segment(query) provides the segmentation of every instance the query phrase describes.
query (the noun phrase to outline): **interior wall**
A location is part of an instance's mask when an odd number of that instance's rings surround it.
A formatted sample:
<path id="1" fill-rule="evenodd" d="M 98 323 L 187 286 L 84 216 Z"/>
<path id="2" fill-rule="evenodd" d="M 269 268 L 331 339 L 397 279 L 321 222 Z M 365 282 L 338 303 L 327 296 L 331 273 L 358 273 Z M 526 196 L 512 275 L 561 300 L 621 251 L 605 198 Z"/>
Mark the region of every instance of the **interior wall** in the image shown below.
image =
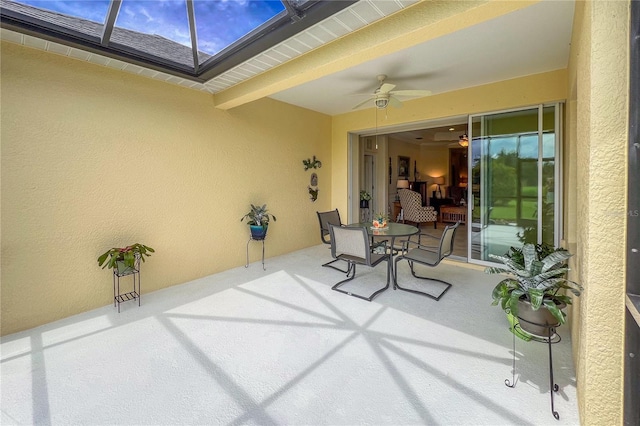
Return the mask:
<path id="1" fill-rule="evenodd" d="M 613 2 L 576 2 L 568 79 L 572 102 L 568 109 L 569 130 L 568 151 L 575 156 L 575 162 L 569 161 L 564 165 L 574 169 L 565 173 L 569 178 L 564 190 L 569 220 L 576 221 L 575 227 L 569 227 L 566 236 L 570 247 L 575 246 L 571 277 L 582 284 L 585 290 L 575 302 L 572 334 L 581 424 L 623 424 L 623 393 L 625 250 L 624 243 L 627 230 L 627 204 L 626 171 L 628 166 L 627 147 L 628 87 L 629 1 Z"/>
<path id="2" fill-rule="evenodd" d="M 225 112 L 214 108 L 211 95 L 2 41 L 1 85 L 2 97 L 1 138 L 1 310 L 3 335 L 112 303 L 112 271 L 99 269 L 96 258 L 107 249 L 140 242 L 157 250 L 142 266 L 142 294 L 146 293 L 244 264 L 249 229 L 240 219 L 249 209 L 250 203 L 265 204 L 278 219 L 270 225 L 266 243 L 267 258 L 319 243 L 316 210 L 331 210 L 332 160 L 330 143 L 332 118 L 266 98 Z M 310 202 L 308 188 L 312 171 L 318 174 L 319 197 L 315 203 Z M 304 171 L 302 161 L 315 155 L 324 163 L 320 169 Z M 261 258 L 258 243 L 250 246 L 251 262 Z"/>

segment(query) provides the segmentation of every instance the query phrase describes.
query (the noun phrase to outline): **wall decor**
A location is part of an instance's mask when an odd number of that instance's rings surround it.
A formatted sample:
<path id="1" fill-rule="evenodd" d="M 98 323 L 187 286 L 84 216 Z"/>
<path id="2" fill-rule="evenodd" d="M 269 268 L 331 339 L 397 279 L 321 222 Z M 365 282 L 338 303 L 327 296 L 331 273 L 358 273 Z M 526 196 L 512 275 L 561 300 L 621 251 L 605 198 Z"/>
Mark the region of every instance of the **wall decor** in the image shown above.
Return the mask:
<path id="1" fill-rule="evenodd" d="M 309 185 L 308 190 L 311 201 L 314 202 L 317 200 L 319 190 L 318 188 L 314 188 L 310 186 Z"/>
<path id="2" fill-rule="evenodd" d="M 317 186 L 318 184 L 318 177 L 316 173 L 314 173 L 316 172 L 312 173 L 310 180 L 310 185 L 313 186 Z"/>
<path id="3" fill-rule="evenodd" d="M 398 177 L 402 177 L 406 179 L 408 179 L 409 175 L 410 163 L 410 157 L 400 156 L 398 158 Z"/>
<path id="4" fill-rule="evenodd" d="M 307 159 L 302 161 L 305 168 L 304 169 L 305 171 L 311 168 L 315 168 L 314 169 L 323 167 L 322 166 L 322 162 L 316 158 L 314 154 L 312 161 L 311 159 Z"/>

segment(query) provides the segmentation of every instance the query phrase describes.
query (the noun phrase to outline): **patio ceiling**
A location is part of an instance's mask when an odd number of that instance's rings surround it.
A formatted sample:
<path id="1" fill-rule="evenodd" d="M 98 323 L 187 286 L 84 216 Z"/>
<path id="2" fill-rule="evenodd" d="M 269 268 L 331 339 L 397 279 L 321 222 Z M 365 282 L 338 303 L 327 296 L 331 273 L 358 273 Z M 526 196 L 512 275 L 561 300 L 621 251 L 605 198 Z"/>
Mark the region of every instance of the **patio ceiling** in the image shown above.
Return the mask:
<path id="1" fill-rule="evenodd" d="M 435 94 L 560 69 L 567 67 L 575 1 L 538 1 L 416 2 L 412 0 L 361 0 L 347 8 L 270 49 L 258 53 L 247 60 L 205 81 L 168 73 L 146 65 L 138 61 L 105 56 L 99 53 L 37 37 L 32 32 L 21 33 L 19 28 L 7 27 L 3 19 L 2 39 L 54 52 L 149 77 L 163 80 L 212 93 L 217 108 L 229 109 L 264 97 L 268 97 L 329 115 L 347 113 L 377 88 L 376 75 L 386 74 L 390 83 L 397 85 L 396 89 L 426 89 Z M 373 103 L 361 107 L 373 107 Z"/>

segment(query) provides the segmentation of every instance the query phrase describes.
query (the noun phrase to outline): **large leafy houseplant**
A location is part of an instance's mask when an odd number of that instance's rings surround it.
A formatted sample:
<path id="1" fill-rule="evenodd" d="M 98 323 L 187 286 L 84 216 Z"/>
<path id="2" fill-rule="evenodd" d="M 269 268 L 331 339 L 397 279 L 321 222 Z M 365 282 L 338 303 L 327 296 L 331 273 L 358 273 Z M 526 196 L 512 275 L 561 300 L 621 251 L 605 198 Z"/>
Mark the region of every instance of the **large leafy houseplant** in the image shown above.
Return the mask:
<path id="1" fill-rule="evenodd" d="M 572 256 L 569 252 L 562 248 L 555 248 L 546 244 L 535 244 L 527 243 L 520 249 L 511 247 L 508 253 L 503 256 L 490 255 L 489 256 L 503 263 L 504 267 L 486 267 L 485 272 L 490 274 L 503 273 L 512 275 L 497 284 L 492 293 L 493 305 L 500 305 L 504 311 L 518 317 L 519 301 L 529 302 L 534 312 L 544 306 L 559 323 L 564 325 L 566 314 L 561 310 L 563 306 L 571 304 L 571 298 L 564 294 L 565 289 L 570 291 L 578 297 L 583 289 L 581 285 L 566 278 L 568 270 L 567 259 Z"/>
<path id="2" fill-rule="evenodd" d="M 251 210 L 241 218 L 241 221 L 248 220 L 248 225 L 260 226 L 264 227 L 269 224 L 271 218 L 275 221 L 277 220 L 275 216 L 269 213 L 265 204 L 261 206 L 258 206 L 251 204 Z"/>
<path id="3" fill-rule="evenodd" d="M 134 244 L 123 248 L 111 248 L 97 259 L 99 265 L 104 269 L 105 267 L 112 268 L 118 268 L 119 263 L 124 265 L 124 267 L 130 269 L 134 267 L 137 256 L 144 262 L 146 258 L 156 251 L 153 248 L 139 243 Z"/>

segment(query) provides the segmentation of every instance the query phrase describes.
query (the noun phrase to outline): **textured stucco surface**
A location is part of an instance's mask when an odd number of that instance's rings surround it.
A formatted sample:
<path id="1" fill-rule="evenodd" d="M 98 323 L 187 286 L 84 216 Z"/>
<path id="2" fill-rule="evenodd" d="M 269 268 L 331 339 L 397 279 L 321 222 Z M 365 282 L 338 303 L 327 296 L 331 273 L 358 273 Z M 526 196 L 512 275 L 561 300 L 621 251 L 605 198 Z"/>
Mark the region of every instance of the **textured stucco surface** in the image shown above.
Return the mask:
<path id="1" fill-rule="evenodd" d="M 330 210 L 331 176 L 330 137 L 331 117 L 267 99 L 228 111 L 216 110 L 210 95 L 4 42 L 2 46 L 1 198 L 2 260 L 2 334 L 8 334 L 111 303 L 112 297 L 112 273 L 97 266 L 96 258 L 109 248 L 140 242 L 157 250 L 142 267 L 142 294 L 244 264 L 249 228 L 239 220 L 248 211 L 250 203 L 266 203 L 279 220 L 270 226 L 265 255 L 269 257 L 319 243 L 316 210 Z M 307 191 L 311 172 L 303 170 L 302 160 L 315 155 L 323 162 L 323 168 L 315 170 L 319 177 L 319 200 L 311 203 Z M 251 262 L 259 258 L 259 244 L 251 244 Z"/>
<path id="2" fill-rule="evenodd" d="M 568 112 L 577 116 L 568 118 L 570 123 L 576 122 L 576 132 L 570 132 L 569 149 L 575 156 L 575 181 L 570 181 L 565 193 L 570 211 L 575 212 L 576 226 L 569 229 L 568 242 L 576 247 L 573 278 L 583 284 L 585 290 L 574 306 L 574 348 L 581 419 L 582 424 L 622 424 L 623 385 L 622 380 L 624 337 L 624 267 L 626 231 L 626 151 L 628 106 L 628 2 L 623 1 L 579 2 L 576 12 L 568 81 L 575 104 Z M 568 194 L 572 191 L 577 192 L 575 199 Z"/>

